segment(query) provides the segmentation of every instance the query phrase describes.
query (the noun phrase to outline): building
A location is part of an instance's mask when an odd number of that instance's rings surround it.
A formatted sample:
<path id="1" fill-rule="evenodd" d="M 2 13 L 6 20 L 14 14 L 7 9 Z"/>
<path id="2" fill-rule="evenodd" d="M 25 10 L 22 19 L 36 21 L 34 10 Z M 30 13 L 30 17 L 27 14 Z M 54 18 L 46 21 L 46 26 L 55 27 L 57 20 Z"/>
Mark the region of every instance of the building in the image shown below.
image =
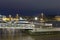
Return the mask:
<path id="1" fill-rule="evenodd" d="M 60 21 L 60 16 L 55 16 L 55 18 L 53 18 L 57 21 Z"/>

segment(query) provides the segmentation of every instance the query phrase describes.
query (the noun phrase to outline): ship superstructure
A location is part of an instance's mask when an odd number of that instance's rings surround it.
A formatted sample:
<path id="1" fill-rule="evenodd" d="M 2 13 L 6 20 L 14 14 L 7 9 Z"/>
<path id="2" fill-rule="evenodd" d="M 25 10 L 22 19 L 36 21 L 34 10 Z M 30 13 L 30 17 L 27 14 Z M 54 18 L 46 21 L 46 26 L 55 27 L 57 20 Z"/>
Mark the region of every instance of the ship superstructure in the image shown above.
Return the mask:
<path id="1" fill-rule="evenodd" d="M 37 20 L 36 21 L 29 22 L 27 19 L 24 19 L 21 17 L 18 16 L 18 14 L 17 15 L 16 18 L 12 18 L 10 14 L 9 19 L 10 21 L 6 22 L 6 23 L 4 23 L 4 25 L 3 24 L 0 24 L 0 28 L 9 28 L 10 29 L 10 28 L 13 28 L 13 29 L 32 29 L 32 30 L 30 30 L 31 32 L 47 32 L 47 31 L 60 31 L 59 28 L 54 27 L 54 22 L 52 20 L 45 20 L 44 15 L 42 12 L 39 21 L 37 22 Z M 6 18 L 6 17 L 5 17 Z M 4 18 L 3 19 L 4 19 Z M 37 18 L 36 18 L 37 19 Z M 4 21 L 4 20 L 3 20 Z M 53 23 L 52 22 L 53 22 Z"/>

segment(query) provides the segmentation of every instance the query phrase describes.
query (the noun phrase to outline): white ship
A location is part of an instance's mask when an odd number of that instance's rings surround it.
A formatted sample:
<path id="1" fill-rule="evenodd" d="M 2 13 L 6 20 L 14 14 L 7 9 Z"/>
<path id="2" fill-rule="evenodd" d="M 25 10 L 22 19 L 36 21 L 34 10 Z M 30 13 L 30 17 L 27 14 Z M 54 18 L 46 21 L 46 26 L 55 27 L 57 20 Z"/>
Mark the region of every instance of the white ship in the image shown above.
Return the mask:
<path id="1" fill-rule="evenodd" d="M 12 28 L 13 30 L 16 29 L 24 29 L 22 30 L 27 29 L 33 29 L 28 31 L 35 33 L 33 32 L 47 32 L 56 31 L 60 31 L 60 28 L 53 27 L 53 24 L 51 23 L 46 23 L 43 17 L 43 13 L 42 12 L 41 17 L 39 22 L 30 22 L 25 19 L 24 19 L 20 17 L 21 18 L 17 21 L 12 20 L 12 21 L 5 23 L 5 25 L 3 26 L 0 25 L 0 28 L 4 28 L 3 27 L 8 29 L 9 30 L 10 28 L 10 32 Z"/>
<path id="2" fill-rule="evenodd" d="M 18 21 L 12 20 L 8 22 L 4 22 L 2 19 L 0 23 L 0 28 L 2 28 L 4 32 L 7 31 L 6 34 L 8 32 L 14 34 L 14 32 L 18 29 L 24 29 L 22 30 L 29 29 L 33 29 L 34 28 L 34 24 L 30 22 L 25 19 L 24 20 L 21 16 Z"/>
<path id="3" fill-rule="evenodd" d="M 17 21 L 13 20 L 12 20 L 8 22 L 4 22 L 2 19 L 0 22 L 0 28 L 9 28 L 20 29 L 32 29 L 34 25 L 35 24 L 33 24 L 25 19 L 24 20 L 21 16 Z M 3 22 L 2 23 L 2 21 L 3 21 Z"/>
<path id="4" fill-rule="evenodd" d="M 29 31 L 33 33 L 36 32 L 51 32 L 56 31 L 60 31 L 60 28 L 58 27 L 54 27 L 53 23 L 49 22 L 51 23 L 48 23 L 49 21 L 48 22 L 44 20 L 43 16 L 43 12 L 41 15 L 42 18 L 40 18 L 40 22 L 34 22 L 35 26 L 34 29 L 33 29 Z M 57 26 L 56 24 L 55 26 Z M 51 19 L 51 21 L 52 21 L 52 20 Z"/>

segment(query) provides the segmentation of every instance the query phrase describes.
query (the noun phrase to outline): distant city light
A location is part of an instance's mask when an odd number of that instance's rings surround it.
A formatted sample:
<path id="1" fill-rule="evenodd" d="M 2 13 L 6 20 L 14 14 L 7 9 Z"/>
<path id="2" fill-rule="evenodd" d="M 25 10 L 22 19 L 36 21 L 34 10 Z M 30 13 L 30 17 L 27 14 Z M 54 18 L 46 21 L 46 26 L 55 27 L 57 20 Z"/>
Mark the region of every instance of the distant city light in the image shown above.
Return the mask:
<path id="1" fill-rule="evenodd" d="M 55 16 L 55 20 L 60 21 L 60 16 Z"/>
<path id="2" fill-rule="evenodd" d="M 41 18 L 40 20 L 42 21 L 44 19 Z"/>

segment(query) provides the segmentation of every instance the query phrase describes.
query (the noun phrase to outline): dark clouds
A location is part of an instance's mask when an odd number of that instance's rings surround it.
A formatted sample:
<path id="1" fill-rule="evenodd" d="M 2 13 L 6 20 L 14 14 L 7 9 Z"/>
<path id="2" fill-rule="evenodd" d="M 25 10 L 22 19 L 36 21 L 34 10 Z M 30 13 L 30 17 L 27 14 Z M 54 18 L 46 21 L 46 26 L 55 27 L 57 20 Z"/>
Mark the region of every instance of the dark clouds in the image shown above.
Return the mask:
<path id="1" fill-rule="evenodd" d="M 41 9 L 46 8 L 60 8 L 60 0 L 0 0 L 0 6 L 5 7 L 10 7 L 14 8 L 14 7 L 18 8 L 22 8 L 26 9 L 27 8 L 28 9 L 29 8 L 33 9 L 32 8 L 40 9 L 43 8 Z"/>
<path id="2" fill-rule="evenodd" d="M 14 13 L 12 14 L 17 13 L 21 13 L 22 15 L 35 15 L 39 13 L 44 12 L 50 14 L 54 13 L 52 14 L 54 14 L 55 13 L 56 15 L 59 10 L 57 11 L 56 9 L 60 9 L 60 0 L 0 0 L 0 9 L 1 7 L 0 12 L 2 14 L 9 14 Z M 48 11 L 45 12 L 45 8 L 46 10 L 49 9 L 55 9 L 55 11 L 53 13 L 53 10 L 51 11 L 52 10 Z M 7 9 L 8 9 L 8 10 L 7 11 Z M 1 11 L 2 10 L 4 11 Z M 30 14 L 28 14 L 28 13 L 29 13 Z"/>

